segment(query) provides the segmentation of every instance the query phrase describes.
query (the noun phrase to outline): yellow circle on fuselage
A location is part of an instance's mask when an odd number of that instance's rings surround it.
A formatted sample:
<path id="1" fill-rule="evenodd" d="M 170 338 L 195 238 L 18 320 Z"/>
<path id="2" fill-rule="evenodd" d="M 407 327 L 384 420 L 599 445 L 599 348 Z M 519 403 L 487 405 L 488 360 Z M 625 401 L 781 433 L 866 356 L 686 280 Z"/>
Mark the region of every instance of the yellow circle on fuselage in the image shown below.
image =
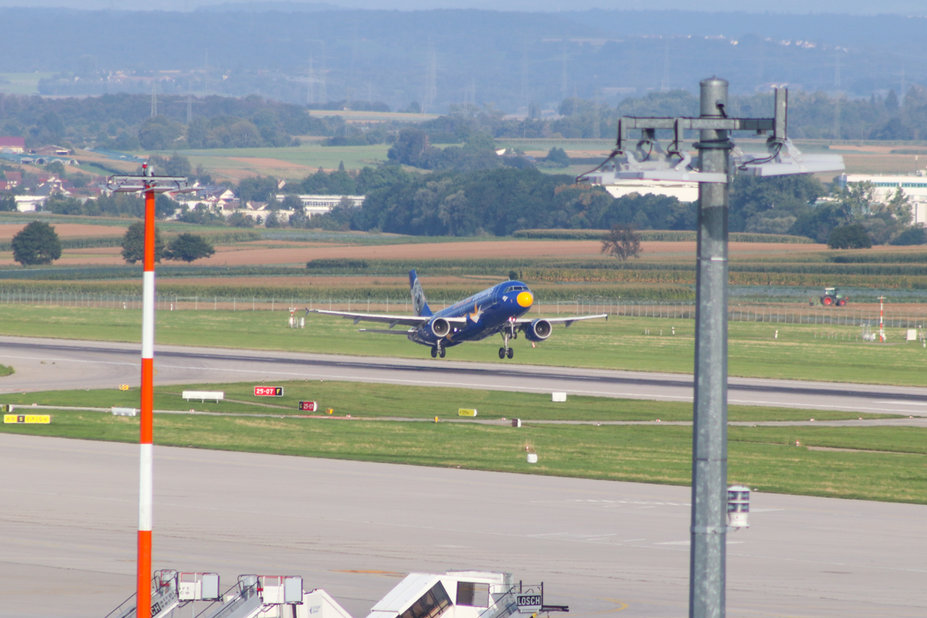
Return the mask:
<path id="1" fill-rule="evenodd" d="M 521 291 L 518 295 L 516 300 L 519 306 L 526 307 L 530 307 L 533 302 L 533 296 L 531 292 L 527 291 Z"/>

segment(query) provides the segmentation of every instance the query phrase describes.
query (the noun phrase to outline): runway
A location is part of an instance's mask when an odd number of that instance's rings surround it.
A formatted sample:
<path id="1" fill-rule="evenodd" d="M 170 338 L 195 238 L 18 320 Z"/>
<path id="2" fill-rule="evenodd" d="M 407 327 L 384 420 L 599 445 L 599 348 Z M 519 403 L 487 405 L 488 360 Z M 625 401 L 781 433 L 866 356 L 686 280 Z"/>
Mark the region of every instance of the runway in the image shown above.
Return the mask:
<path id="1" fill-rule="evenodd" d="M 443 360 L 379 358 L 172 346 L 158 346 L 155 355 L 155 385 L 197 383 L 253 381 L 257 383 L 284 380 L 337 380 L 546 393 L 560 391 L 573 395 L 692 402 L 692 377 L 687 375 L 519 365 L 501 361 L 490 363 L 466 363 Z M 139 345 L 82 341 L 0 337 L 0 358 L 15 369 L 15 374 L 0 379 L 0 393 L 87 388 L 117 388 L 122 384 L 139 384 Z M 927 416 L 927 388 L 864 385 L 741 378 L 728 379 L 728 405 L 754 405 L 908 415 L 918 417 Z"/>
<path id="2" fill-rule="evenodd" d="M 545 582 L 546 602 L 569 605 L 573 616 L 681 616 L 688 612 L 690 489 L 680 487 L 224 452 L 155 446 L 153 568 L 219 572 L 224 590 L 244 573 L 302 575 L 305 589 L 322 587 L 358 618 L 409 572 L 475 569 L 506 570 L 527 583 Z M 137 445 L 0 434 L 0 469 L 5 471 L 0 493 L 0 617 L 102 616 L 134 592 L 139 460 Z M 727 615 L 756 617 L 879 616 L 910 617 L 927 615 L 926 506 L 800 497 L 753 492 L 749 529 L 727 534 Z M 158 348 L 156 383 L 294 379 L 349 379 L 536 390 L 653 398 L 691 397 L 689 377 L 531 367 L 501 364 L 478 365 L 259 352 Z M 2 337 L 0 343 L 3 363 L 15 366 L 16 374 L 0 379 L 0 392 L 80 388 L 106 388 L 138 381 L 138 346 Z M 845 405 L 923 410 L 926 389 L 903 389 L 745 380 L 737 395 L 816 405 L 845 388 Z"/>
<path id="3" fill-rule="evenodd" d="M 154 568 L 219 572 L 223 590 L 244 573 L 302 575 L 305 589 L 322 587 L 359 618 L 407 572 L 473 568 L 508 571 L 527 583 L 545 582 L 546 602 L 569 605 L 572 616 L 680 616 L 688 613 L 689 488 L 161 447 L 155 447 Z M 103 616 L 134 591 L 138 450 L 134 445 L 0 434 L 0 465 L 5 472 L 0 507 L 0 617 Z M 927 614 L 926 527 L 927 507 L 753 493 L 750 529 L 727 534 L 727 615 L 769 617 L 866 616 L 920 617 Z"/>

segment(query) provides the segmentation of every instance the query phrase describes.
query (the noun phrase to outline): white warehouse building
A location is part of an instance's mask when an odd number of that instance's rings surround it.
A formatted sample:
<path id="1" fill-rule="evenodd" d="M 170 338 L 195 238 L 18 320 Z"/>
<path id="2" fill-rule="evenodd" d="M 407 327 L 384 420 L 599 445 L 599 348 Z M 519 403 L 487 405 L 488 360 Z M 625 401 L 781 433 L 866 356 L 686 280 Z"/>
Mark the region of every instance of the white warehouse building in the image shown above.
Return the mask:
<path id="1" fill-rule="evenodd" d="M 303 206 L 305 214 L 310 217 L 328 213 L 337 206 L 344 203 L 353 207 L 361 207 L 365 199 L 365 195 L 330 195 L 308 194 L 301 194 L 297 195 Z M 278 194 L 274 197 L 278 203 L 282 203 L 287 195 L 282 194 Z"/>
<path id="2" fill-rule="evenodd" d="M 873 185 L 875 198 L 886 203 L 891 199 L 899 188 L 910 200 L 912 207 L 912 222 L 927 227 L 927 174 L 922 171 L 915 175 L 846 174 L 840 177 L 840 182 L 846 185 L 868 182 Z"/>

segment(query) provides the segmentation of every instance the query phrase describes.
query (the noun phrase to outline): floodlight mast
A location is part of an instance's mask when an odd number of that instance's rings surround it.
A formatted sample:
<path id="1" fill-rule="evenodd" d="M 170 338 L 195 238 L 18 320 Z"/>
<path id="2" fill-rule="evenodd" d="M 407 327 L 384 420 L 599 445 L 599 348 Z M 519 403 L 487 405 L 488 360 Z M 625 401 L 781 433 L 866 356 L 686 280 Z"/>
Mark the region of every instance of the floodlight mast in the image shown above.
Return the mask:
<path id="1" fill-rule="evenodd" d="M 615 159 L 615 178 L 699 182 L 694 386 L 689 615 L 694 618 L 723 617 L 725 612 L 726 513 L 727 509 L 727 377 L 728 227 L 729 184 L 734 172 L 764 176 L 843 171 L 842 157 L 831 155 L 803 156 L 787 138 L 787 90 L 776 88 L 773 118 L 734 118 L 727 115 L 728 81 L 714 77 L 700 81 L 700 116 L 696 118 L 622 117 L 619 121 L 616 147 L 608 160 Z M 767 141 L 767 155 L 732 155 L 734 146 L 729 133 L 742 130 L 771 134 Z M 699 130 L 698 167 L 693 169 L 680 147 L 686 130 Z M 656 141 L 657 131 L 673 131 L 671 147 L 662 149 Z M 630 151 L 630 130 L 641 130 L 641 138 Z M 624 154 L 624 162 L 616 158 Z"/>
<path id="2" fill-rule="evenodd" d="M 113 192 L 143 192 L 145 201 L 144 219 L 142 343 L 141 357 L 140 418 L 139 513 L 137 543 L 137 571 L 136 618 L 151 618 L 152 544 L 153 512 L 153 374 L 155 315 L 155 246 L 156 242 L 155 219 L 155 192 L 185 191 L 187 181 L 186 177 L 154 176 L 151 167 L 145 162 L 140 176 L 110 176 L 107 184 Z"/>
<path id="3" fill-rule="evenodd" d="M 699 182 L 696 301 L 696 338 L 695 342 L 690 551 L 690 617 L 724 616 L 725 608 L 727 433 L 727 291 L 728 269 L 728 199 L 731 143 L 727 129 L 703 128 L 697 144 L 700 168 L 703 173 L 723 175 L 723 182 Z M 727 82 L 716 78 L 702 80 L 700 87 L 700 119 L 721 118 L 727 103 Z"/>

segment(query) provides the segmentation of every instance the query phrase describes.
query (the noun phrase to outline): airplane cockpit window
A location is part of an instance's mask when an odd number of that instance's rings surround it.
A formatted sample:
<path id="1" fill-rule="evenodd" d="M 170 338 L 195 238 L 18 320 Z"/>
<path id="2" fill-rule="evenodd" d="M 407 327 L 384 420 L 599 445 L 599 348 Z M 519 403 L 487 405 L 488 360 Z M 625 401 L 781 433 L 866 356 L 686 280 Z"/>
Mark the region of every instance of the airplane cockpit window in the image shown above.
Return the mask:
<path id="1" fill-rule="evenodd" d="M 505 293 L 525 291 L 527 289 L 526 286 L 522 285 L 512 285 L 514 286 L 510 286 L 505 289 Z"/>

